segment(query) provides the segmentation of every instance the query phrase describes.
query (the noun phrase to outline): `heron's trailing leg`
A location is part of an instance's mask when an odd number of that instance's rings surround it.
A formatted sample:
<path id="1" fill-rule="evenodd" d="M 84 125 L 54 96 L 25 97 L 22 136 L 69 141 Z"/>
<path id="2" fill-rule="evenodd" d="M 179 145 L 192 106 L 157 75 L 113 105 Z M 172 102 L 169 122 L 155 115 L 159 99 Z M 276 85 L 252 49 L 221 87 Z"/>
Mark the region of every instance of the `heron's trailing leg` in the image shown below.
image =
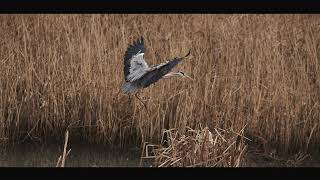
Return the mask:
<path id="1" fill-rule="evenodd" d="M 130 103 L 131 101 L 131 97 L 128 93 L 129 101 Z"/>
<path id="2" fill-rule="evenodd" d="M 135 93 L 135 97 L 138 99 L 139 99 L 139 100 L 144 106 L 146 110 L 148 110 L 146 105 L 138 96 L 137 94 L 139 93 Z"/>

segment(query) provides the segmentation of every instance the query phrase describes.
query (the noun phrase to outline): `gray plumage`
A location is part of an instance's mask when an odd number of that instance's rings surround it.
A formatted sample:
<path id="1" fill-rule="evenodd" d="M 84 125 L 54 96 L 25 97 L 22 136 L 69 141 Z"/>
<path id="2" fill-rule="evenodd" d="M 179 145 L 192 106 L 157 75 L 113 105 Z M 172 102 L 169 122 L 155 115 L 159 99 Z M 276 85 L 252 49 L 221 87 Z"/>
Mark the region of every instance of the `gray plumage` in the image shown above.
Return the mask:
<path id="1" fill-rule="evenodd" d="M 186 57 L 190 54 L 190 50 L 186 56 L 178 58 L 178 57 L 172 59 L 160 64 L 150 67 L 149 67 L 144 58 L 144 54 L 145 50 L 143 37 L 142 37 L 136 41 L 131 45 L 127 49 L 124 56 L 124 74 L 125 82 L 122 87 L 122 92 L 127 93 L 132 93 L 141 88 L 145 88 L 156 82 L 162 78 L 170 73 L 173 68 Z M 187 76 L 181 72 L 175 74 L 178 74 L 182 76 Z"/>

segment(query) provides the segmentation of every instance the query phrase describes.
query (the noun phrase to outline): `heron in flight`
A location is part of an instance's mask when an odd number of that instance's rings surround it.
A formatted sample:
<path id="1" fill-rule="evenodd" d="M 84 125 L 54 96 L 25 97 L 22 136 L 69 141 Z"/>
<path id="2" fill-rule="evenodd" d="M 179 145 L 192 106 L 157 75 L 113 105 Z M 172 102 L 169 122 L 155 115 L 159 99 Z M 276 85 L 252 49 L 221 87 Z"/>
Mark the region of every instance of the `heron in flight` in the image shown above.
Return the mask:
<path id="1" fill-rule="evenodd" d="M 143 102 L 137 95 L 136 91 L 140 89 L 145 88 L 155 83 L 159 80 L 163 78 L 167 78 L 175 76 L 181 77 L 185 78 L 185 77 L 189 78 L 193 80 L 192 78 L 181 71 L 175 72 L 170 72 L 174 67 L 186 57 L 190 54 L 190 50 L 184 57 L 177 57 L 173 59 L 168 60 L 165 62 L 149 67 L 144 58 L 145 49 L 144 44 L 144 40 L 142 36 L 141 38 L 136 40 L 133 44 L 128 46 L 124 56 L 124 72 L 125 82 L 122 86 L 122 92 L 127 94 L 131 93 L 135 93 L 135 96 L 142 102 L 147 110 L 146 106 Z"/>

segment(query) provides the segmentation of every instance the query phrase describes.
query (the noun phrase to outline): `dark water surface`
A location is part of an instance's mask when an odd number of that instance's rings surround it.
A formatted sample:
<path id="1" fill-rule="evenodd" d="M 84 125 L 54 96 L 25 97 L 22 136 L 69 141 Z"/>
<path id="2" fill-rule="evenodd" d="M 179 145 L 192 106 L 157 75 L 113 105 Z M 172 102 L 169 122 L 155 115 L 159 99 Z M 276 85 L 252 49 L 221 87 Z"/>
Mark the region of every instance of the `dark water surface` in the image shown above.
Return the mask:
<path id="1" fill-rule="evenodd" d="M 141 155 L 140 148 L 132 146 L 122 149 L 112 149 L 107 146 L 85 143 L 73 142 L 68 145 L 67 150 L 71 149 L 70 153 L 66 158 L 65 167 L 150 167 L 153 162 L 144 159 L 140 165 Z M 0 146 L 0 167 L 56 167 L 59 156 L 63 154 L 63 144 L 55 143 L 48 143 L 48 145 L 42 145 L 33 142 L 29 143 L 19 144 L 10 147 L 6 146 Z M 272 158 L 269 156 L 253 153 L 249 151 L 244 158 L 243 163 L 241 163 L 241 167 L 320 167 L 320 155 L 315 156 L 297 155 L 286 158 Z"/>
<path id="2" fill-rule="evenodd" d="M 73 144 L 66 148 L 71 150 L 65 161 L 65 167 L 139 167 L 150 166 L 144 160 L 141 166 L 140 165 L 140 153 L 137 148 L 129 148 L 126 150 L 119 150 L 111 149 L 107 147 L 97 145 L 83 144 Z M 31 144 L 16 145 L 13 147 L 1 147 L 0 154 L 0 166 L 3 167 L 56 167 L 57 162 L 60 155 L 62 155 L 63 149 L 63 145 L 54 144 L 46 145 L 38 145 L 30 143 Z"/>

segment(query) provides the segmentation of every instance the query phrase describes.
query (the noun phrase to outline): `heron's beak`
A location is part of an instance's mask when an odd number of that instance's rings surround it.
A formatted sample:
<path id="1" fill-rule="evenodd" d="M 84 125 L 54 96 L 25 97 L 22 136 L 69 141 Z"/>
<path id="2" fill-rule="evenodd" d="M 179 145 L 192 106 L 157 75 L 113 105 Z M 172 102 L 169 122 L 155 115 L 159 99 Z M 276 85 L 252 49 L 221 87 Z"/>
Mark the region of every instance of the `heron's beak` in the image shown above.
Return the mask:
<path id="1" fill-rule="evenodd" d="M 193 82 L 194 79 L 189 76 L 185 74 L 184 75 L 184 76 L 192 80 Z"/>

